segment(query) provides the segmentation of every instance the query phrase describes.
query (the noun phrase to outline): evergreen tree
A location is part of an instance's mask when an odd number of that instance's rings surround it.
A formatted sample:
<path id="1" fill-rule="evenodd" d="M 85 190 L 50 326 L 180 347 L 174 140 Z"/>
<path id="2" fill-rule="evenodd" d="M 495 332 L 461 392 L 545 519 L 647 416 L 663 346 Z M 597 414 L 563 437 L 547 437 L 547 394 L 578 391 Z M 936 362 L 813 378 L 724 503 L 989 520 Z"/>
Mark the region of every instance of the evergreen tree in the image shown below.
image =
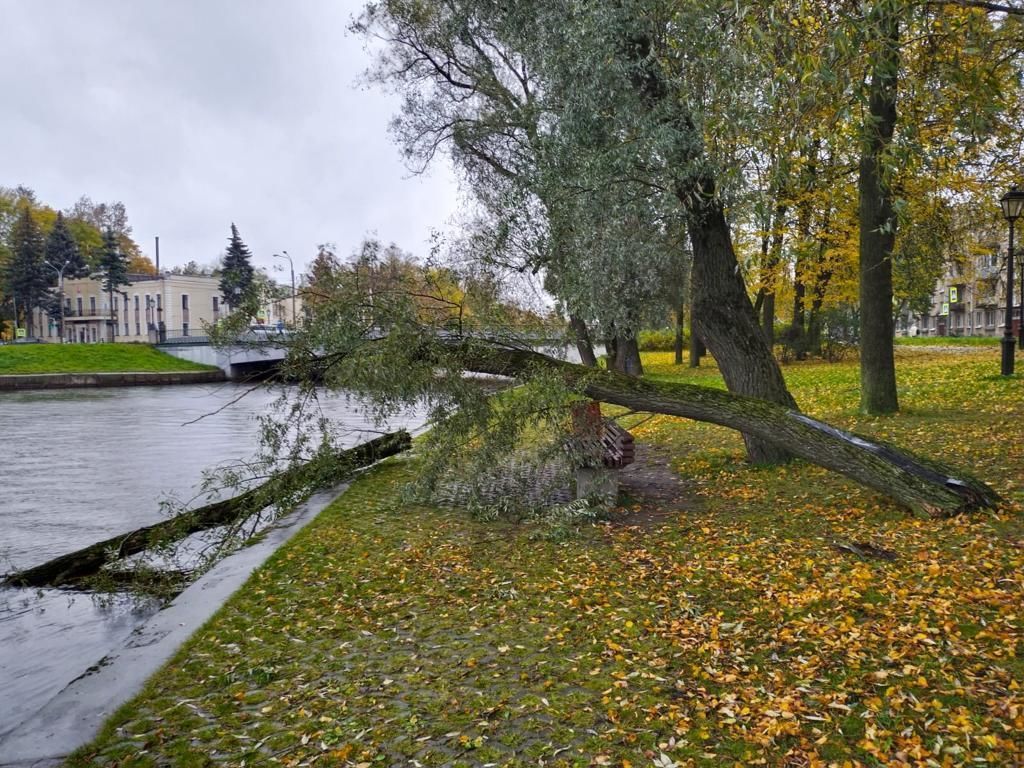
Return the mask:
<path id="1" fill-rule="evenodd" d="M 63 297 L 60 276 L 69 279 L 83 277 L 89 274 L 90 270 L 61 212 L 58 212 L 53 226 L 46 240 L 45 247 L 46 262 L 50 265 L 47 277 L 56 281 L 55 289 L 49 290 L 41 306 L 53 321 L 61 318 L 59 334 L 63 339 L 64 334 L 62 309 Z"/>
<path id="2" fill-rule="evenodd" d="M 232 310 L 236 309 L 252 294 L 254 270 L 251 264 L 251 253 L 240 237 L 236 225 L 232 222 L 228 248 L 223 258 L 219 286 L 225 301 Z"/>
<path id="3" fill-rule="evenodd" d="M 110 320 L 108 322 L 110 329 L 109 340 L 114 341 L 114 293 L 121 286 L 129 285 L 128 272 L 128 259 L 121 250 L 118 236 L 112 229 L 107 229 L 104 234 L 104 242 L 99 265 L 103 274 L 102 283 L 103 290 L 108 293 L 108 303 L 111 310 Z"/>
<path id="4" fill-rule="evenodd" d="M 11 228 L 9 239 L 10 253 L 4 276 L 7 292 L 14 297 L 18 305 L 18 309 L 26 319 L 26 325 L 29 336 L 33 335 L 32 309 L 39 306 L 47 291 L 48 281 L 44 259 L 44 240 L 40 229 L 31 214 L 29 207 L 24 205 Z"/>
<path id="5" fill-rule="evenodd" d="M 45 249 L 46 261 L 58 270 L 66 263 L 62 273 L 66 279 L 80 278 L 89 275 L 90 269 L 61 212 L 58 212 L 55 222 L 46 240 Z"/>

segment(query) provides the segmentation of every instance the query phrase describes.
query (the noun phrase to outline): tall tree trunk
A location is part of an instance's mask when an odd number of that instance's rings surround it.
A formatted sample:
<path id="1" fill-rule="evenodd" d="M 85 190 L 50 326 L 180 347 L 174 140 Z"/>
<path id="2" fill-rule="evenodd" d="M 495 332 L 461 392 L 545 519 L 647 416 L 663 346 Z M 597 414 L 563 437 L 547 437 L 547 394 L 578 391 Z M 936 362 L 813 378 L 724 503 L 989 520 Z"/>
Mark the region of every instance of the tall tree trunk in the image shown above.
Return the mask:
<path id="1" fill-rule="evenodd" d="M 635 333 L 621 334 L 616 337 L 615 370 L 631 377 L 639 377 L 643 375 L 643 368 L 640 356 L 637 338 Z"/>
<path id="2" fill-rule="evenodd" d="M 693 253 L 691 292 L 693 300 L 692 325 L 715 358 L 730 392 L 764 400 L 794 409 L 796 405 L 786 386 L 779 366 L 765 340 L 747 293 L 732 246 L 729 229 L 721 205 L 714 196 L 714 184 L 706 178 L 701 185 L 702 202 L 689 227 Z M 744 434 L 749 459 L 756 463 L 780 463 L 788 460 L 792 455 L 787 449 L 754 434 Z"/>
<path id="3" fill-rule="evenodd" d="M 878 491 L 920 515 L 942 517 L 996 505 L 1000 497 L 982 482 L 943 464 L 915 456 L 890 445 L 852 434 L 801 414 L 790 407 L 701 386 L 635 379 L 611 372 L 596 372 L 526 350 L 483 349 L 476 345 L 462 359 L 468 370 L 515 377 L 525 375 L 536 366 L 545 365 L 559 371 L 568 385 L 581 387 L 582 392 L 593 399 L 641 411 L 678 416 L 729 427 L 768 443 L 778 445 L 783 452 L 837 472 Z"/>
<path id="4" fill-rule="evenodd" d="M 787 209 L 784 204 L 778 203 L 775 208 L 772 221 L 772 230 L 770 236 L 766 236 L 764 244 L 765 255 L 765 261 L 763 269 L 762 283 L 765 291 L 763 299 L 761 325 L 770 350 L 775 342 L 774 332 L 776 297 L 783 242 L 783 224 Z"/>
<path id="5" fill-rule="evenodd" d="M 683 361 L 685 306 L 685 301 L 681 301 L 676 310 L 676 315 L 674 343 L 674 361 L 675 365 L 682 365 Z"/>
<path id="6" fill-rule="evenodd" d="M 576 346 L 581 359 L 582 364 L 592 368 L 597 367 L 597 361 L 586 323 L 579 317 L 570 313 L 569 318 L 570 329 Z"/>
<path id="7" fill-rule="evenodd" d="M 899 58 L 899 21 L 889 0 L 878 0 L 872 14 L 877 25 L 877 44 L 868 91 L 868 118 L 864 127 L 863 146 L 859 169 L 859 255 L 860 259 L 859 286 L 861 316 L 860 345 L 861 410 L 869 414 L 883 414 L 898 411 L 898 404 L 893 347 L 893 314 L 892 253 L 895 240 L 896 224 L 889 173 L 885 170 L 885 155 L 891 143 L 897 119 L 896 105 Z"/>
<path id="8" fill-rule="evenodd" d="M 691 313 L 691 335 L 689 349 L 689 367 L 694 368 L 698 368 L 700 364 L 700 360 L 706 353 L 706 348 L 696 330 L 692 312 Z"/>

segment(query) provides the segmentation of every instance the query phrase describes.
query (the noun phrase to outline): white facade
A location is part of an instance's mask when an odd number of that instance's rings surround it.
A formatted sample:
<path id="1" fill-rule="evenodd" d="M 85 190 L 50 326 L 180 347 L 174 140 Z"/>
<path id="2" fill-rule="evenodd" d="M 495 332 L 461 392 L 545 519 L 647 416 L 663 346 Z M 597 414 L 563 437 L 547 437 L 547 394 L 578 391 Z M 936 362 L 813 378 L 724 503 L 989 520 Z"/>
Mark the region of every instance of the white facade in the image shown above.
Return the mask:
<path id="1" fill-rule="evenodd" d="M 103 291 L 101 280 L 87 278 L 64 280 L 64 339 L 66 343 L 136 342 L 150 343 L 167 338 L 203 336 L 207 326 L 214 325 L 229 313 L 219 287 L 219 277 L 165 274 L 159 276 L 133 275 L 129 285 L 121 286 L 111 297 Z M 294 327 L 293 303 L 289 292 L 282 297 L 264 301 L 253 323 L 275 327 Z M 40 340 L 58 342 L 59 317 L 51 318 L 38 308 L 35 312 L 35 327 Z M 302 299 L 297 295 L 294 305 L 295 313 L 302 318 Z"/>
<path id="2" fill-rule="evenodd" d="M 130 284 L 121 287 L 111 296 L 103 291 L 101 281 L 90 278 L 64 280 L 64 340 L 69 343 L 124 342 L 148 342 L 156 340 L 162 327 L 164 334 L 178 336 L 202 335 L 204 324 L 214 324 L 225 315 L 227 307 L 223 304 L 217 277 L 165 274 L 160 276 L 132 276 Z M 51 318 L 44 312 L 37 310 L 37 326 L 40 339 L 47 341 L 58 341 L 59 318 Z"/>

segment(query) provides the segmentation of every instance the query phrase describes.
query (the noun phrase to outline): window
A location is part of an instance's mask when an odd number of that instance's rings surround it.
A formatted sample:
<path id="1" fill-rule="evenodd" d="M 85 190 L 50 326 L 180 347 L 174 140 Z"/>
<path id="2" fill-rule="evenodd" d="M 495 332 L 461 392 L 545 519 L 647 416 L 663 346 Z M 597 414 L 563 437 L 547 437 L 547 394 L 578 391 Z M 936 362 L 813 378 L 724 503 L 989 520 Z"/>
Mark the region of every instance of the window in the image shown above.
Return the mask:
<path id="1" fill-rule="evenodd" d="M 83 300 L 80 296 L 76 299 L 77 305 L 77 313 L 80 317 L 83 313 Z"/>
<path id="2" fill-rule="evenodd" d="M 153 302 L 150 294 L 145 294 L 145 303 L 146 309 L 145 316 L 147 328 L 153 326 Z"/>
<path id="3" fill-rule="evenodd" d="M 187 337 L 189 336 L 189 327 L 188 323 L 183 323 L 182 330 L 182 336 Z"/>
<path id="4" fill-rule="evenodd" d="M 124 323 L 124 335 L 127 336 L 130 334 L 129 327 L 129 323 L 127 319 L 126 319 Z"/>
<path id="5" fill-rule="evenodd" d="M 212 301 L 212 308 L 215 318 L 219 311 L 219 304 L 220 300 L 219 296 L 213 296 Z"/>
<path id="6" fill-rule="evenodd" d="M 190 322 L 189 303 L 189 297 L 187 294 L 183 294 L 181 298 L 182 314 L 182 326 L 186 330 Z M 183 334 L 187 336 L 187 333 Z"/>
<path id="7" fill-rule="evenodd" d="M 135 327 L 135 332 L 136 336 L 141 335 L 141 329 L 140 322 L 136 320 Z"/>
<path id="8" fill-rule="evenodd" d="M 93 297 L 89 297 L 89 302 L 90 306 L 89 307 L 91 315 L 96 315 L 96 299 L 93 295 Z"/>

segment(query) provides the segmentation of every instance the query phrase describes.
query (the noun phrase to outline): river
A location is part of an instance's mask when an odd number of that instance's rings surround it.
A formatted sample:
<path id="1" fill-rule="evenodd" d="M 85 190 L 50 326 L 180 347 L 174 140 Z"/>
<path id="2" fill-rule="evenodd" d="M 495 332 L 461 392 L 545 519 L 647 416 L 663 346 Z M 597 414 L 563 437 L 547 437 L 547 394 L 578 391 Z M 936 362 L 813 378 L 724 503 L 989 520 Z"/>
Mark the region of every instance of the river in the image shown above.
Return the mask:
<path id="1" fill-rule="evenodd" d="M 253 457 L 258 445 L 258 417 L 270 411 L 276 394 L 256 389 L 235 402 L 245 390 L 234 384 L 215 385 L 0 392 L 0 436 L 3 440 L 0 467 L 0 573 L 33 565 L 124 531 L 164 519 L 159 502 L 167 497 L 188 500 L 195 495 L 205 469 Z M 94 664 L 152 614 L 154 608 L 119 598 L 101 603 L 88 596 L 54 591 L 0 589 L 0 726 L 1 737 Z M 347 445 L 375 437 L 378 431 L 345 396 L 321 397 L 322 409 L 342 431 Z M 415 427 L 423 422 L 419 415 L 392 420 L 391 426 Z"/>

